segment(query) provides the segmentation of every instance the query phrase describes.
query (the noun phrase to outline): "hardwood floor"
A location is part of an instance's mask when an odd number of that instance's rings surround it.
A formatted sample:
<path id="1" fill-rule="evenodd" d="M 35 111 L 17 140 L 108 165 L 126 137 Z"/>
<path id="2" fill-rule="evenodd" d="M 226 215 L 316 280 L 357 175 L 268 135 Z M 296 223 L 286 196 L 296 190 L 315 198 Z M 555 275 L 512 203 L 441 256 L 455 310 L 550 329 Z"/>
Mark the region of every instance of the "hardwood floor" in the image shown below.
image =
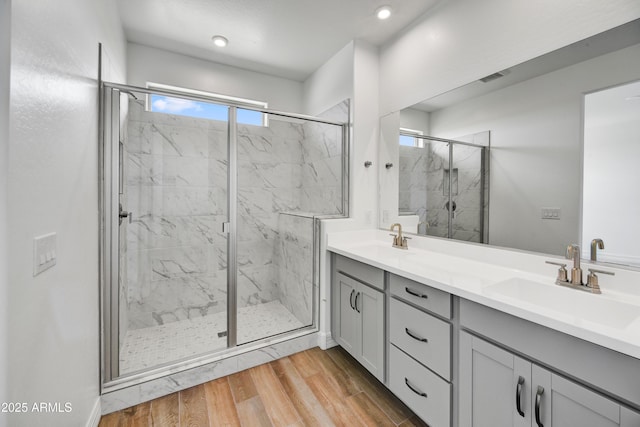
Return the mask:
<path id="1" fill-rule="evenodd" d="M 326 351 L 316 348 L 305 351 L 179 392 L 114 413 L 102 417 L 99 427 L 125 426 L 129 427 L 152 426 L 177 426 L 181 427 L 232 426 L 256 427 L 261 426 L 385 426 L 394 427 L 427 426 L 394 396 L 374 377 L 339 346 Z"/>

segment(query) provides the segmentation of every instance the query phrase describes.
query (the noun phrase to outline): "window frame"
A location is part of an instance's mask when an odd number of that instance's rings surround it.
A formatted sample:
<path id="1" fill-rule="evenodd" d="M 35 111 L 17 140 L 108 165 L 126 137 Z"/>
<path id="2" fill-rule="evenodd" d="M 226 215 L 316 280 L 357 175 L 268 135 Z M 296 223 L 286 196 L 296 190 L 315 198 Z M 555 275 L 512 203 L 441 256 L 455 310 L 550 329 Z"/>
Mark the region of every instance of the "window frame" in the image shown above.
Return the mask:
<path id="1" fill-rule="evenodd" d="M 268 114 L 264 110 L 268 110 L 268 103 L 265 101 L 261 101 L 237 97 L 210 92 L 153 82 L 146 82 L 146 88 L 152 90 L 156 89 L 165 90 L 191 95 L 204 96 L 211 99 L 212 102 L 220 101 L 220 104 L 228 105 L 229 102 L 241 109 L 245 109 L 253 111 L 259 111 L 262 116 L 261 127 L 268 127 Z M 145 111 L 153 112 L 150 100 L 153 94 L 147 94 L 145 97 Z M 238 123 L 246 125 L 255 125 L 251 123 Z M 170 95 L 162 95 L 170 98 Z M 197 101 L 200 102 L 207 102 L 205 101 Z"/>
<path id="2" fill-rule="evenodd" d="M 414 145 L 408 145 L 400 144 L 399 140 L 399 145 L 417 148 L 424 148 L 424 139 L 416 137 L 419 136 L 423 136 L 424 132 L 420 130 L 406 128 L 400 127 L 399 129 L 400 133 L 400 137 L 405 136 L 411 137 L 413 134 Z"/>

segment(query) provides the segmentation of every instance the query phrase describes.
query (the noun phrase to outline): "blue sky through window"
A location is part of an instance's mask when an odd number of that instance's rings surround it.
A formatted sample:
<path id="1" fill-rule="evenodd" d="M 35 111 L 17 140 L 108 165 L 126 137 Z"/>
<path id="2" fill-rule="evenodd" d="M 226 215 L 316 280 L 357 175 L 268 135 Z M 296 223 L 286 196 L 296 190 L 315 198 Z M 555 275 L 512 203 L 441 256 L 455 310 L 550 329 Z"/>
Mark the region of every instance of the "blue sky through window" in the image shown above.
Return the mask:
<path id="1" fill-rule="evenodd" d="M 157 112 L 206 119 L 224 121 L 228 121 L 228 106 L 201 101 L 197 101 L 160 95 L 152 94 L 150 101 L 151 104 L 150 108 L 152 112 Z M 237 108 L 237 123 L 264 126 L 262 113 L 255 111 Z"/>
<path id="2" fill-rule="evenodd" d="M 399 140 L 399 144 L 403 146 L 408 146 L 413 147 L 417 146 L 415 137 L 404 135 L 400 135 Z"/>

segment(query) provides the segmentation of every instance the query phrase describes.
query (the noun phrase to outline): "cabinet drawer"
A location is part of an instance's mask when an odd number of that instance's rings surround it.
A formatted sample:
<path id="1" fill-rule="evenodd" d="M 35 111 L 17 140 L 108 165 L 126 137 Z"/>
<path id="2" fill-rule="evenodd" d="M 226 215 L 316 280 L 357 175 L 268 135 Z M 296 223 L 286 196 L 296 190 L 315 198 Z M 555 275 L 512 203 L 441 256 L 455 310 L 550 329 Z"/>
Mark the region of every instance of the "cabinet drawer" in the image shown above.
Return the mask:
<path id="1" fill-rule="evenodd" d="M 335 257 L 335 271 L 341 272 L 380 290 L 383 290 L 384 276 L 383 270 L 349 258 L 337 255 Z"/>
<path id="2" fill-rule="evenodd" d="M 403 277 L 390 274 L 390 284 L 392 294 L 427 310 L 449 319 L 451 318 L 451 297 L 449 293 L 441 291 Z"/>
<path id="3" fill-rule="evenodd" d="M 451 380 L 451 362 L 450 358 L 451 340 L 451 325 L 426 313 L 392 297 L 390 307 L 390 338 L 391 342 L 408 354 L 447 380 Z"/>
<path id="4" fill-rule="evenodd" d="M 418 363 L 391 344 L 389 367 L 389 383 L 391 391 L 431 427 L 450 427 L 451 405 L 451 385 Z"/>

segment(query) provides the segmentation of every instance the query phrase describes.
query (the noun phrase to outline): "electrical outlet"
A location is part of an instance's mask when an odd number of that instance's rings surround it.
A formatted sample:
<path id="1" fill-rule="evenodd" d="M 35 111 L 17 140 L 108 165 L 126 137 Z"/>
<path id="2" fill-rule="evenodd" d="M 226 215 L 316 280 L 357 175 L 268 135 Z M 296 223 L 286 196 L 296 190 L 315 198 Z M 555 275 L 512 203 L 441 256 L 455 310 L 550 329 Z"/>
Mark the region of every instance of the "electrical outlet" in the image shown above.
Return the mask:
<path id="1" fill-rule="evenodd" d="M 541 217 L 542 219 L 553 220 L 560 220 L 561 218 L 561 210 L 560 208 L 548 207 L 542 207 L 541 210 Z"/>
<path id="2" fill-rule="evenodd" d="M 56 243 L 56 233 L 50 233 L 50 234 L 39 236 L 34 238 L 34 251 L 33 274 L 35 276 L 56 265 L 57 258 Z"/>

